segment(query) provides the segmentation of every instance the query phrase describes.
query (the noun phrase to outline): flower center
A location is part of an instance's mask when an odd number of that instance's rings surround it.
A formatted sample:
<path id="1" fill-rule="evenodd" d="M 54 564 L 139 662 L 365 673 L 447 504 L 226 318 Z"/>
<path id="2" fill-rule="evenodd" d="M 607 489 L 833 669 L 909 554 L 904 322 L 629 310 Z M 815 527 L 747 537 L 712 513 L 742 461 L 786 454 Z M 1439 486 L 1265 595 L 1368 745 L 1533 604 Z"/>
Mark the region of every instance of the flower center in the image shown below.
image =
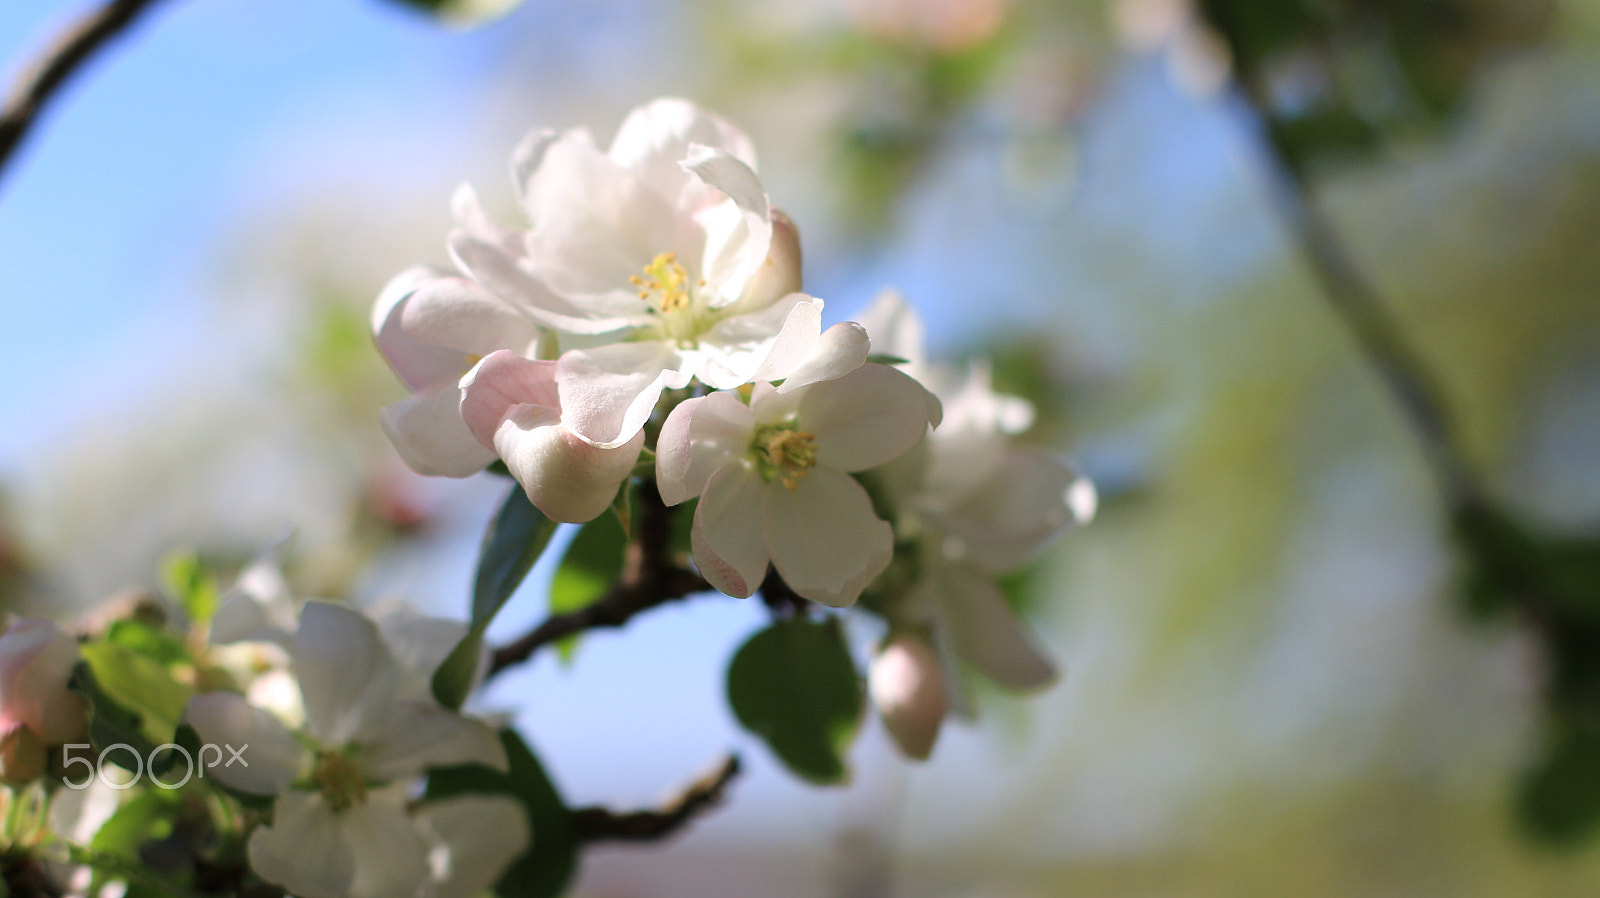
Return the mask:
<path id="1" fill-rule="evenodd" d="M 815 459 L 817 448 L 813 433 L 795 430 L 791 424 L 765 425 L 757 430 L 751 448 L 759 469 L 767 481 L 777 478 L 786 489 L 793 491 L 816 463 Z"/>
<path id="2" fill-rule="evenodd" d="M 658 337 L 675 341 L 685 346 L 692 345 L 696 337 L 713 321 L 704 320 L 706 309 L 696 307 L 694 290 L 705 285 L 704 279 L 692 285 L 686 268 L 676 260 L 675 252 L 662 252 L 643 268 L 643 275 L 634 275 L 629 279 L 637 289 L 638 298 L 646 302 L 659 323 L 655 330 Z"/>
<path id="3" fill-rule="evenodd" d="M 331 809 L 336 813 L 343 812 L 357 802 L 365 801 L 367 795 L 366 780 L 352 759 L 343 751 L 325 750 L 318 753 L 312 777 L 320 788 Z"/>

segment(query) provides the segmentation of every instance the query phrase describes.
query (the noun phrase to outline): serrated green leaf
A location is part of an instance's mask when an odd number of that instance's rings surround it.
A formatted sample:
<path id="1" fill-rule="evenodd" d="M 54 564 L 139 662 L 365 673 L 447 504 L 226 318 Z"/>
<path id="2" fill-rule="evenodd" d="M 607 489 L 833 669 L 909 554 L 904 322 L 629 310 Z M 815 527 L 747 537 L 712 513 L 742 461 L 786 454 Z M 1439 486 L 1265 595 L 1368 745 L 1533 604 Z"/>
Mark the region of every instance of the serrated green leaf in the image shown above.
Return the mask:
<path id="1" fill-rule="evenodd" d="M 521 584 L 553 536 L 557 525 L 533 506 L 520 486 L 514 485 L 487 530 L 482 545 L 475 578 L 469 630 L 461 642 L 435 673 L 432 683 L 433 693 L 440 703 L 452 709 L 459 708 L 468 696 L 476 669 L 484 633 L 495 615 Z"/>
<path id="2" fill-rule="evenodd" d="M 529 825 L 534 835 L 528 850 L 509 867 L 496 885 L 495 894 L 501 898 L 554 898 L 564 893 L 576 870 L 577 848 L 567 807 L 536 756 L 515 731 L 508 728 L 499 733 L 509 761 L 509 769 L 505 774 L 480 765 L 468 765 L 430 770 L 424 802 L 464 794 L 509 795 L 521 801 L 527 812 Z"/>
<path id="3" fill-rule="evenodd" d="M 797 775 L 816 784 L 841 784 L 847 777 L 844 753 L 859 726 L 864 706 L 863 687 L 836 619 L 818 622 L 797 619 L 778 622 L 753 636 L 736 652 L 727 673 L 727 698 L 741 726 L 763 739 L 784 764 Z"/>
<path id="4" fill-rule="evenodd" d="M 621 526 L 614 517 L 603 515 L 582 526 L 569 545 L 551 583 L 550 596 L 550 610 L 552 614 L 561 614 L 579 610 L 591 604 L 605 594 L 615 581 L 622 568 L 626 539 Z M 557 648 L 563 661 L 569 661 L 577 643 L 575 635 L 559 641 Z"/>

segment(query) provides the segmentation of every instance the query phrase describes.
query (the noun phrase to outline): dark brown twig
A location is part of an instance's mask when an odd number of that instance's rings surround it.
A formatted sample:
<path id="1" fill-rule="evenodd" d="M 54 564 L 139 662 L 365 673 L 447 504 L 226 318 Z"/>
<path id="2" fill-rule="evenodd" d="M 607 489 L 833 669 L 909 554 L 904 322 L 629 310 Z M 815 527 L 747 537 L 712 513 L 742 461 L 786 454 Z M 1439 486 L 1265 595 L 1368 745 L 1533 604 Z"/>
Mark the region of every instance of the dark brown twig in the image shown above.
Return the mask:
<path id="1" fill-rule="evenodd" d="M 591 807 L 574 809 L 571 813 L 574 836 L 581 845 L 603 842 L 637 842 L 656 841 L 672 835 L 703 811 L 720 803 L 728 785 L 741 769 L 737 755 L 729 754 L 718 767 L 691 783 L 670 801 L 657 809 L 618 813 L 603 808 Z"/>
<path id="2" fill-rule="evenodd" d="M 107 42 L 125 30 L 145 11 L 160 0 L 113 0 L 76 23 L 59 37 L 40 58 L 26 69 L 10 92 L 0 113 L 0 173 L 7 166 L 14 152 L 48 103 L 75 72 Z"/>
<path id="3" fill-rule="evenodd" d="M 712 588 L 701 576 L 685 567 L 674 557 L 671 548 L 671 520 L 673 511 L 663 504 L 653 484 L 647 483 L 641 491 L 636 523 L 637 537 L 628 544 L 621 574 L 610 590 L 596 602 L 576 611 L 551 616 L 525 635 L 493 652 L 488 673 L 491 677 L 508 667 L 526 661 L 543 647 L 585 630 L 621 626 L 641 611 Z"/>

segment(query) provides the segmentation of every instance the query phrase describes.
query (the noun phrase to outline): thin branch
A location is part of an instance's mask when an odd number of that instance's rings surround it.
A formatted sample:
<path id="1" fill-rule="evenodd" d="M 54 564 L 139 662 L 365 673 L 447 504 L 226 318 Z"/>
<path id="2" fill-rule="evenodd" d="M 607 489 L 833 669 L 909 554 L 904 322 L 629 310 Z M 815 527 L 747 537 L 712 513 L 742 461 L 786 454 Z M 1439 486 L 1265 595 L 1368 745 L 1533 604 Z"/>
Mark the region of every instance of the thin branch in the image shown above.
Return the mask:
<path id="1" fill-rule="evenodd" d="M 1315 200 L 1308 178 L 1254 80 L 1244 73 L 1238 85 L 1241 104 L 1257 128 L 1263 157 L 1272 180 L 1273 197 L 1332 310 L 1344 323 L 1393 396 L 1422 445 L 1425 456 L 1453 512 L 1482 504 L 1482 491 L 1460 449 L 1452 413 L 1428 367 L 1406 338 L 1380 293 L 1354 263 L 1339 236 Z"/>
<path id="2" fill-rule="evenodd" d="M 4 171 L 14 152 L 46 106 L 64 84 L 107 42 L 125 30 L 144 12 L 160 0 L 114 0 L 81 19 L 56 39 L 43 55 L 23 72 L 0 110 L 0 172 Z"/>
<path id="3" fill-rule="evenodd" d="M 526 661 L 543 647 L 585 630 L 621 626 L 642 611 L 713 588 L 700 575 L 683 566 L 673 555 L 671 548 L 671 521 L 673 510 L 663 504 L 653 484 L 647 483 L 641 493 L 637 517 L 637 538 L 629 542 L 620 576 L 608 592 L 593 604 L 572 612 L 551 616 L 525 635 L 493 652 L 488 673 L 491 677 L 508 667 Z"/>
<path id="4" fill-rule="evenodd" d="M 573 809 L 571 815 L 575 838 L 581 845 L 602 842 L 641 842 L 661 840 L 675 833 L 701 812 L 721 803 L 725 789 L 742 768 L 737 755 L 729 754 L 719 766 L 687 786 L 674 798 L 659 808 L 620 813 L 597 807 Z"/>

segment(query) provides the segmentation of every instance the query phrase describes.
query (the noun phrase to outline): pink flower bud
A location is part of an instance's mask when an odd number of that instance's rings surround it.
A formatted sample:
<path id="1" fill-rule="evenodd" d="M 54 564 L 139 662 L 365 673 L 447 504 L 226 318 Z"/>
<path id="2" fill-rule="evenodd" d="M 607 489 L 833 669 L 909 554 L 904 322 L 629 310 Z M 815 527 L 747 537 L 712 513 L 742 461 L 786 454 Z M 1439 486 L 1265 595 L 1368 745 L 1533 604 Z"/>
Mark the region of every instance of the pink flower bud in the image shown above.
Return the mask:
<path id="1" fill-rule="evenodd" d="M 0 734 L 9 734 L 19 726 L 28 727 L 39 744 L 47 746 L 82 740 L 87 730 L 87 713 L 82 697 L 68 690 L 67 684 L 74 666 L 80 657 L 76 641 L 49 620 L 25 619 L 15 622 L 0 638 Z"/>
<path id="2" fill-rule="evenodd" d="M 869 674 L 869 689 L 872 700 L 895 742 L 905 755 L 916 760 L 924 760 L 929 756 L 946 712 L 946 692 L 940 661 L 934 649 L 919 637 L 901 633 L 892 635 L 873 660 Z"/>

